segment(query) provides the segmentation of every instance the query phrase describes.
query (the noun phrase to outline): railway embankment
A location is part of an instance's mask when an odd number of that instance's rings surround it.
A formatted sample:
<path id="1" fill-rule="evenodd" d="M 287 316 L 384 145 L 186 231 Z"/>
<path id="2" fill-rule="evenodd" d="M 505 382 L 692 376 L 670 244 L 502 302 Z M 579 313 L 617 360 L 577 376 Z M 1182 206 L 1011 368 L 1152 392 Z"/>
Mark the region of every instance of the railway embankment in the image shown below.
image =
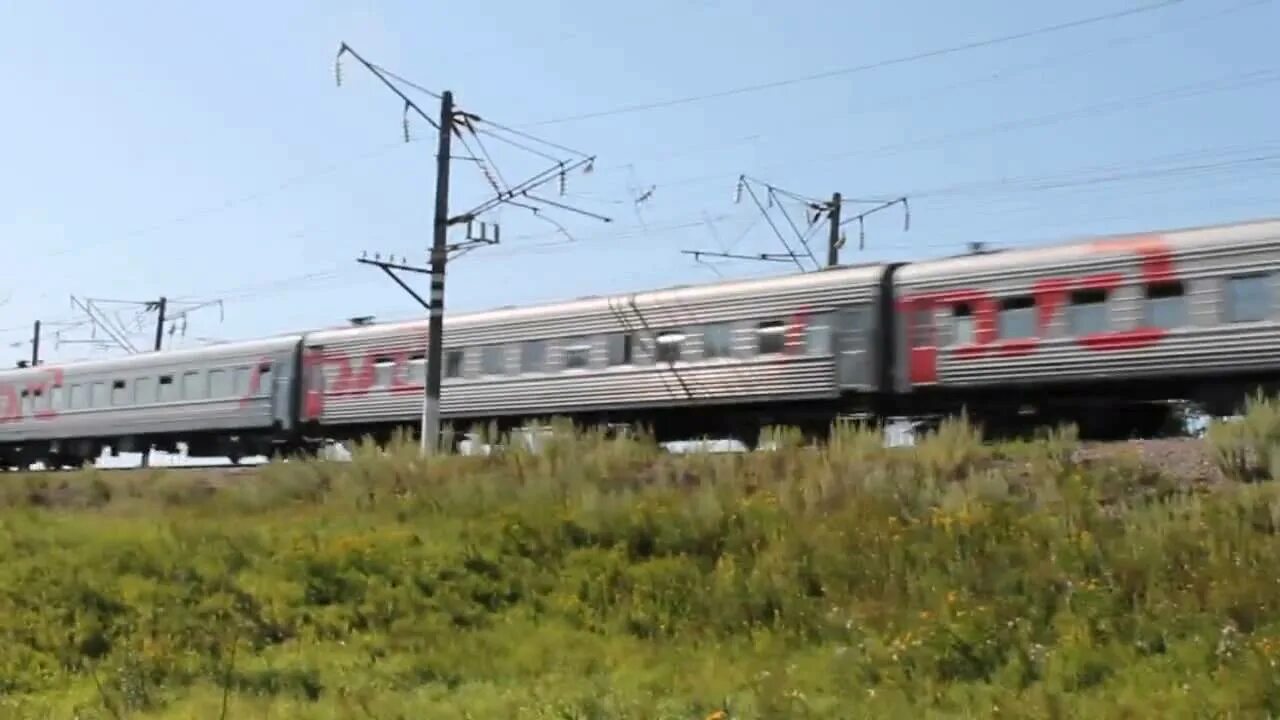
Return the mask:
<path id="1" fill-rule="evenodd" d="M 0 715 L 6 718 L 314 717 L 571 718 L 777 718 L 968 716 L 995 717 L 1262 717 L 1280 712 L 1280 587 L 1274 564 L 1280 553 L 1280 463 L 1278 406 L 1262 402 L 1241 423 L 1211 426 L 1208 437 L 1083 446 L 1066 430 L 1032 442 L 989 445 L 967 424 L 948 424 L 910 448 L 886 447 L 876 434 L 841 427 L 824 447 L 804 447 L 797 434 L 778 431 L 776 452 L 670 455 L 644 440 L 556 434 L 536 454 L 520 450 L 421 462 L 412 442 L 383 452 L 358 447 L 349 463 L 291 462 L 232 472 L 217 470 L 9 474 L 0 486 Z"/>

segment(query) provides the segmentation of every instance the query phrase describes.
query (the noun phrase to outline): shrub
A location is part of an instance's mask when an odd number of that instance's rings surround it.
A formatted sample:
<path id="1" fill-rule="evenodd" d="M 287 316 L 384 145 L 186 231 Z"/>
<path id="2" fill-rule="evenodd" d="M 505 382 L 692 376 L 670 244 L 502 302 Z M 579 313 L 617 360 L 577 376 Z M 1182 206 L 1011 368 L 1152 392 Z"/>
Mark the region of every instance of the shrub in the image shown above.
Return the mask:
<path id="1" fill-rule="evenodd" d="M 1276 479 L 1280 474 L 1280 400 L 1266 397 L 1259 393 L 1248 399 L 1243 417 L 1238 421 L 1212 420 L 1206 430 L 1206 438 L 1213 449 L 1215 462 L 1225 476 L 1237 481 L 1247 481 L 1261 479 Z"/>
<path id="2" fill-rule="evenodd" d="M 771 431 L 774 453 L 666 455 L 647 437 L 616 439 L 557 426 L 538 453 L 504 438 L 489 456 L 419 458 L 412 442 L 359 446 L 352 463 L 282 462 L 242 475 L 164 472 L 12 476 L 0 520 L 0 711 L 7 717 L 318 717 L 701 718 L 723 709 L 729 718 L 952 715 L 1038 717 L 1280 713 L 1280 589 L 1271 570 L 1280 547 L 1280 493 L 1271 485 L 1229 485 L 1206 495 L 1135 464 L 1079 465 L 1070 427 L 1031 441 L 992 446 L 961 419 L 945 424 L 914 448 L 886 448 L 872 429 L 843 423 L 817 448 L 786 430 Z M 1248 443 L 1271 443 L 1267 422 L 1255 421 Z"/>

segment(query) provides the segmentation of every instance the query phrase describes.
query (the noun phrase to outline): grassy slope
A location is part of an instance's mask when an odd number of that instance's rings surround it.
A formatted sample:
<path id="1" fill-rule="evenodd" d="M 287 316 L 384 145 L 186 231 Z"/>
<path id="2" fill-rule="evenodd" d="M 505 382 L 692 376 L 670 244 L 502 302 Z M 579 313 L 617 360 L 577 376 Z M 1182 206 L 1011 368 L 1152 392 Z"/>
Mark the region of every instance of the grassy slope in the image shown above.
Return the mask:
<path id="1" fill-rule="evenodd" d="M 870 435 L 841 430 L 826 450 L 801 450 L 787 437 L 780 453 L 663 458 L 647 443 L 566 437 L 541 454 L 449 459 L 421 468 L 411 447 L 382 456 L 363 450 L 351 466 L 288 464 L 214 490 L 184 474 L 94 474 L 5 478 L 0 497 L 0 717 L 218 717 L 243 718 L 702 718 L 728 703 L 731 718 L 970 717 L 1259 717 L 1280 713 L 1280 537 L 1280 494 L 1271 483 L 1182 488 L 1125 462 L 1086 468 L 1072 464 L 1070 438 L 985 450 L 967 427 L 956 424 L 908 452 L 883 450 Z"/>

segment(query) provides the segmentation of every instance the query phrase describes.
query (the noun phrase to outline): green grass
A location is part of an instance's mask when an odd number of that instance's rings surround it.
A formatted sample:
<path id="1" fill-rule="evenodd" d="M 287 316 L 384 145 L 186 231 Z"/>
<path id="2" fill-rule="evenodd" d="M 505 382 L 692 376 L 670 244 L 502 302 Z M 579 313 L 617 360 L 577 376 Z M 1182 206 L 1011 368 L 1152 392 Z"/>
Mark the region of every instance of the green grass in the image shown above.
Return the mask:
<path id="1" fill-rule="evenodd" d="M 795 433 L 777 432 L 778 453 L 666 457 L 650 442 L 560 433 L 545 451 L 419 461 L 412 443 L 383 452 L 361 447 L 353 464 L 280 463 L 215 487 L 193 475 L 162 472 L 6 476 L 0 492 L 0 718 L 704 718 L 721 708 L 732 718 L 1135 717 L 1280 717 L 1280 490 L 1266 482 L 1181 485 L 1130 463 L 1077 466 L 1070 432 L 1017 445 L 989 446 L 969 426 L 955 422 L 909 450 L 886 450 L 872 434 L 840 427 L 825 448 L 804 448 Z M 1265 432 L 1244 439 L 1215 428 L 1214 447 L 1271 442 Z"/>

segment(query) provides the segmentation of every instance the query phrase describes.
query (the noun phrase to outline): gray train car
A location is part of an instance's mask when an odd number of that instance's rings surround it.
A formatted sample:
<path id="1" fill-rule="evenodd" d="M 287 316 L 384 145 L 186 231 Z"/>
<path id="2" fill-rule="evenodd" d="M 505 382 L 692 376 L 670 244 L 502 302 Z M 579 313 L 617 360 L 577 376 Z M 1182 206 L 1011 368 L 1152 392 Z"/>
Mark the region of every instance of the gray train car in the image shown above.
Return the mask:
<path id="1" fill-rule="evenodd" d="M 190 455 L 239 457 L 270 452 L 274 443 L 291 436 L 296 415 L 295 386 L 301 334 L 181 350 L 145 353 L 110 359 L 0 371 L 0 466 L 24 466 L 39 460 L 47 465 L 77 464 L 100 455 L 106 445 L 116 452 L 139 452 L 151 446 L 173 452 L 178 442 L 187 443 Z"/>
<path id="2" fill-rule="evenodd" d="M 883 373 L 877 334 L 884 266 L 867 264 L 792 276 L 714 283 L 632 294 L 446 316 L 441 417 L 460 425 L 497 418 L 511 423 L 553 416 L 571 416 L 591 422 L 647 422 L 661 436 L 681 437 L 725 431 L 754 441 L 758 424 L 817 411 L 824 429 L 841 398 L 870 396 L 878 391 Z M 426 320 L 310 333 L 305 338 L 303 421 L 321 426 L 327 436 L 359 435 L 389 424 L 414 423 L 421 413 Z"/>
<path id="3" fill-rule="evenodd" d="M 909 395 L 912 408 L 953 406 L 960 402 L 998 412 L 1040 413 L 1050 406 L 1085 424 L 1102 420 L 1143 424 L 1167 422 L 1168 399 L 1203 403 L 1212 413 L 1226 413 L 1255 387 L 1272 388 L 1280 366 L 1280 318 L 1275 301 L 1280 260 L 1280 220 L 1087 239 L 1048 247 L 975 254 L 909 264 L 895 272 L 897 363 L 894 389 Z"/>

